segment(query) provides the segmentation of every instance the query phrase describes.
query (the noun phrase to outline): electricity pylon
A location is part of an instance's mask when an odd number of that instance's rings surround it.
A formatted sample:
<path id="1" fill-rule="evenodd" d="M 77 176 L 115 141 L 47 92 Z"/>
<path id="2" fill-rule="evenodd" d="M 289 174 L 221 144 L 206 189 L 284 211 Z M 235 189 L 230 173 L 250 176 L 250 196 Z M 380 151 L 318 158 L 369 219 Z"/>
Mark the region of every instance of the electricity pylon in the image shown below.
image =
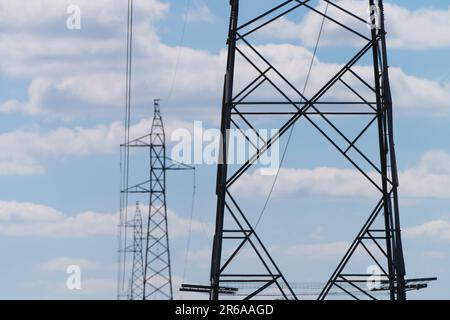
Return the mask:
<path id="1" fill-rule="evenodd" d="M 150 196 L 149 215 L 147 229 L 146 240 L 143 299 L 147 299 L 154 295 L 159 294 L 168 299 L 173 299 L 173 293 L 171 272 L 169 240 L 167 216 L 166 195 L 166 160 L 165 137 L 164 128 L 158 101 L 155 101 L 155 106 L 154 115 L 150 137 L 150 162 L 151 166 L 150 171 Z"/>
<path id="2" fill-rule="evenodd" d="M 148 196 L 148 211 L 146 227 L 143 233 L 143 275 L 141 279 L 142 283 L 131 282 L 134 287 L 131 291 L 141 295 L 133 294 L 131 298 L 144 300 L 151 299 L 173 299 L 172 275 L 169 236 L 169 226 L 167 213 L 166 190 L 166 171 L 171 170 L 194 170 L 194 167 L 174 161 L 166 156 L 166 144 L 164 127 L 158 98 L 154 102 L 154 114 L 150 133 L 146 135 L 128 142 L 121 146 L 127 150 L 134 148 L 144 148 L 149 150 L 149 179 L 141 183 L 128 187 L 127 175 L 122 193 L 127 197 L 132 194 Z M 119 282 L 119 293 L 121 284 L 127 276 L 126 252 L 131 250 L 121 250 L 125 253 L 120 261 Z M 121 217 L 126 217 L 127 207 L 123 205 Z M 125 233 L 122 242 L 122 247 L 127 249 Z M 129 201 L 122 201 L 125 205 Z"/>
<path id="3" fill-rule="evenodd" d="M 142 298 L 144 286 L 143 287 L 144 271 L 143 249 L 142 245 L 143 239 L 143 223 L 141 211 L 139 204 L 139 202 L 136 202 L 136 208 L 134 216 L 132 222 L 130 226 L 133 230 L 133 238 L 132 251 L 133 255 L 132 262 L 132 271 L 129 292 L 129 300 L 138 300 Z"/>
<path id="4" fill-rule="evenodd" d="M 228 56 L 224 86 L 221 127 L 221 145 L 217 177 L 217 201 L 216 224 L 212 255 L 210 281 L 210 298 L 216 300 L 228 285 L 235 283 L 250 283 L 257 286 L 246 298 L 252 298 L 268 289 L 275 290 L 285 299 L 297 299 L 296 295 L 255 229 L 248 215 L 253 212 L 246 212 L 232 186 L 257 163 L 258 159 L 266 152 L 297 123 L 301 121 L 309 124 L 345 159 L 358 171 L 368 184 L 376 190 L 378 199 L 363 226 L 317 299 L 326 299 L 332 288 L 340 290 L 352 298 L 364 298 L 375 299 L 373 291 L 363 285 L 372 275 L 365 272 L 354 272 L 350 265 L 356 254 L 365 254 L 380 270 L 380 283 L 391 299 L 406 300 L 406 290 L 410 287 L 405 279 L 405 266 L 402 247 L 399 206 L 397 189 L 399 185 L 393 133 L 393 109 L 389 78 L 383 1 L 366 1 L 377 21 L 376 26 L 367 27 L 367 20 L 353 13 L 351 8 L 345 8 L 332 1 L 324 1 L 337 14 L 332 17 L 330 12 L 318 10 L 307 1 L 294 0 L 282 1 L 271 1 L 275 4 L 258 16 L 249 11 L 244 13 L 248 20 L 239 24 L 240 9 L 238 0 L 230 0 L 231 10 L 228 38 Z M 265 28 L 289 14 L 299 9 L 310 10 L 329 23 L 356 37 L 361 46 L 351 58 L 340 66 L 313 94 L 306 96 L 299 84 L 289 79 L 292 74 L 285 66 L 278 66 L 273 54 L 269 55 L 259 46 L 252 43 L 252 37 Z M 229 129 L 238 129 L 249 142 L 257 139 L 253 154 L 241 166 L 229 166 Z M 279 131 L 267 140 L 258 136 L 257 127 L 261 125 L 261 119 L 276 119 L 282 120 Z M 247 264 L 233 265 L 244 246 L 253 252 L 262 271 L 252 273 Z M 348 134 L 339 121 L 347 116 L 347 121 L 358 121 L 362 128 L 359 132 Z M 360 142 L 367 139 L 377 146 L 369 153 L 364 152 Z M 373 72 L 363 73 L 357 63 L 368 60 Z M 249 69 L 257 75 L 249 79 Z M 223 245 L 226 239 L 229 245 L 226 251 Z M 269 92 L 273 92 L 271 97 L 267 98 Z M 370 157 L 374 152 L 376 160 Z"/>

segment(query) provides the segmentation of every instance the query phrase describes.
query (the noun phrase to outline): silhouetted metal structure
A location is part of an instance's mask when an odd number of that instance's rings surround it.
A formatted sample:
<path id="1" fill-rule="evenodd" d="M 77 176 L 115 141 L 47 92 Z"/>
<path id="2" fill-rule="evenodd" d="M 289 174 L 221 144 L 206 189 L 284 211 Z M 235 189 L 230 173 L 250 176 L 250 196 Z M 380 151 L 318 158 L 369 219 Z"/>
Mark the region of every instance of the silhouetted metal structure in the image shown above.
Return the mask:
<path id="1" fill-rule="evenodd" d="M 168 299 L 173 299 L 173 294 L 171 274 L 170 253 L 167 216 L 166 195 L 166 159 L 165 136 L 164 128 L 158 101 L 155 101 L 155 106 L 154 115 L 150 137 L 150 201 L 146 240 L 144 279 L 144 290 L 143 295 L 144 299 L 149 299 L 152 295 L 159 294 Z"/>
<path id="2" fill-rule="evenodd" d="M 129 225 L 133 230 L 133 235 L 132 252 L 133 256 L 132 261 L 132 271 L 129 292 L 129 300 L 138 300 L 142 299 L 143 295 L 144 283 L 143 284 L 144 274 L 144 270 L 143 247 L 142 248 L 143 240 L 143 222 L 141 210 L 138 202 L 136 202 L 136 208 L 134 216 L 130 225 Z"/>
<path id="3" fill-rule="evenodd" d="M 361 285 L 373 275 L 354 272 L 350 265 L 355 253 L 367 255 L 380 270 L 380 278 L 383 288 L 389 292 L 390 299 L 406 300 L 405 275 L 405 265 L 403 256 L 397 188 L 399 184 L 394 144 L 392 102 L 386 46 L 383 1 L 368 0 L 374 25 L 367 29 L 367 20 L 332 1 L 323 1 L 340 15 L 333 17 L 325 11 L 321 12 L 308 1 L 293 0 L 272 2 L 278 3 L 263 13 L 243 23 L 239 23 L 239 0 L 230 0 L 231 10 L 228 41 L 228 56 L 224 87 L 221 127 L 221 146 L 217 176 L 217 205 L 215 234 L 213 245 L 209 291 L 211 299 L 218 300 L 223 286 L 239 283 L 249 283 L 256 287 L 245 297 L 251 299 L 269 288 L 284 299 L 298 299 L 294 291 L 258 235 L 231 188 L 258 160 L 267 151 L 299 121 L 307 122 L 319 132 L 331 146 L 355 168 L 378 193 L 378 199 L 363 226 L 340 263 L 317 298 L 326 299 L 330 292 L 337 289 L 355 299 L 366 298 L 375 299 L 374 290 Z M 283 68 L 275 65 L 259 46 L 252 44 L 251 37 L 288 14 L 302 8 L 316 13 L 326 21 L 352 34 L 361 45 L 360 49 L 329 78 L 314 94 L 307 96 L 291 81 Z M 234 170 L 228 164 L 229 128 L 237 129 L 245 135 L 248 141 L 259 140 L 254 153 L 245 163 Z M 245 245 L 255 254 L 264 272 L 256 273 L 246 271 L 229 273 L 229 267 Z M 264 117 L 285 117 L 278 133 L 266 140 L 258 136 L 258 122 Z M 353 136 L 346 134 L 337 121 L 345 117 L 352 119 L 364 119 L 362 129 Z M 379 157 L 375 160 L 370 158 L 370 153 L 365 153 L 358 144 L 374 126 L 376 134 L 371 140 L 377 144 L 375 152 Z M 374 67 L 369 80 L 357 63 L 363 61 Z M 268 88 L 277 93 L 269 99 L 261 98 L 259 90 Z M 223 243 L 226 239 L 233 249 L 224 259 Z M 239 76 L 249 68 L 257 74 L 250 79 Z M 331 98 L 328 94 L 337 88 L 347 95 L 338 95 Z M 234 227 L 224 227 L 224 221 L 234 221 Z M 255 134 L 246 134 L 247 130 Z"/>
<path id="4" fill-rule="evenodd" d="M 129 154 L 132 148 L 144 148 L 149 150 L 149 179 L 130 187 L 128 183 L 128 175 L 125 179 L 122 191 L 126 200 L 122 201 L 121 216 L 124 220 L 127 214 L 128 195 L 147 195 L 149 200 L 147 222 L 143 235 L 143 273 L 141 277 L 134 273 L 135 267 L 133 258 L 131 289 L 131 299 L 173 299 L 173 293 L 170 254 L 169 237 L 166 196 L 166 171 L 171 170 L 194 170 L 194 167 L 177 162 L 166 156 L 166 146 L 164 126 L 161 114 L 159 100 L 154 100 L 154 115 L 150 133 L 127 143 L 121 146 L 127 150 L 124 154 Z M 136 250 L 129 250 L 126 244 L 127 234 L 123 232 L 122 246 L 126 250 L 121 250 L 123 258 L 119 262 L 120 273 L 119 288 L 127 276 L 126 254 L 132 251 L 134 255 Z M 135 229 L 135 237 L 133 241 L 138 241 Z"/>

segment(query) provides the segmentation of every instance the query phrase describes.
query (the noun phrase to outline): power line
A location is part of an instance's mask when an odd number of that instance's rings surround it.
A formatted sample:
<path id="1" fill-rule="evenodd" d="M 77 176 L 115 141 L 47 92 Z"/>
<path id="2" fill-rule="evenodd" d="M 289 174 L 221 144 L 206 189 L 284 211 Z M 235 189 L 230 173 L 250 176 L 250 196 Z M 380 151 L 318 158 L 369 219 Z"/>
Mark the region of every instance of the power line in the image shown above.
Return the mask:
<path id="1" fill-rule="evenodd" d="M 291 127 L 285 147 L 282 154 L 282 157 L 273 182 L 271 186 L 270 190 L 263 207 L 254 228 L 256 230 L 261 221 L 269 203 L 279 176 L 282 166 L 284 162 L 291 139 L 295 128 L 295 124 Z M 309 81 L 312 70 L 317 53 L 318 49 L 325 22 L 325 18 L 327 14 L 329 6 L 329 3 L 327 3 L 326 6 L 321 24 L 315 46 L 309 67 L 302 94 L 301 103 L 303 103 L 305 94 Z"/>
<path id="2" fill-rule="evenodd" d="M 192 234 L 192 225 L 195 209 L 196 186 L 196 173 L 194 169 L 193 174 L 193 191 L 192 195 L 190 213 L 189 218 L 190 216 L 189 223 L 188 236 L 184 261 L 184 266 L 182 278 L 182 283 L 184 283 L 187 271 L 191 242 Z"/>
<path id="3" fill-rule="evenodd" d="M 130 141 L 131 94 L 132 71 L 133 37 L 133 0 L 128 0 L 127 17 L 126 58 L 126 86 L 124 132 L 124 145 L 128 145 Z M 127 248 L 127 228 L 123 226 L 127 223 L 128 217 L 128 197 L 126 193 L 121 193 L 120 202 L 119 242 L 119 257 L 118 280 L 118 296 L 122 292 L 125 286 L 126 258 L 126 254 L 125 250 L 120 250 Z M 121 180 L 121 190 L 125 190 L 128 189 L 129 164 L 129 148 L 125 148 L 120 158 Z M 122 228 L 124 229 L 122 235 Z"/>
<path id="4" fill-rule="evenodd" d="M 173 74 L 169 91 L 168 96 L 166 100 L 168 104 L 169 104 L 172 97 L 178 72 L 181 59 L 181 57 L 183 49 L 185 37 L 188 21 L 188 16 L 190 12 L 191 2 L 191 0 L 186 0 L 185 9 L 185 14 L 184 16 L 182 30 L 178 45 L 178 49 L 176 61 Z"/>

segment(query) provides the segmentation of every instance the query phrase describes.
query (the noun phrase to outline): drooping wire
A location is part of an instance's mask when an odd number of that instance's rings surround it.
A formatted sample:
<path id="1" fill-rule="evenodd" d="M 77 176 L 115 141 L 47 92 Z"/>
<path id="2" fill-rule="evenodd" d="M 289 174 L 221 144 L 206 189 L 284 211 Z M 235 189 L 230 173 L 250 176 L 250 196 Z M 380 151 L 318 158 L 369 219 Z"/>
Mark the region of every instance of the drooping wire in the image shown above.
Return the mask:
<path id="1" fill-rule="evenodd" d="M 268 195 L 255 225 L 254 228 L 256 230 L 262 219 L 265 213 L 272 196 L 274 190 L 279 177 L 280 172 L 286 156 L 288 148 L 292 138 L 295 127 L 295 122 L 291 128 L 289 133 L 288 138 L 281 157 L 279 166 L 276 173 L 274 180 L 272 184 Z M 329 4 L 327 2 L 326 6 L 321 24 L 313 53 L 304 85 L 302 94 L 301 103 L 303 103 L 305 94 L 309 83 L 309 81 L 318 50 L 326 19 L 326 16 L 328 12 Z"/>
<path id="2" fill-rule="evenodd" d="M 121 179 L 120 215 L 119 230 L 119 252 L 118 285 L 118 298 L 119 298 L 125 286 L 126 261 L 127 233 L 128 209 L 128 195 L 129 159 L 130 126 L 131 110 L 132 57 L 133 51 L 133 0 L 128 0 L 127 19 L 126 67 L 126 83 L 124 133 L 124 149 L 121 153 L 120 159 Z"/>
<path id="3" fill-rule="evenodd" d="M 195 209 L 196 189 L 197 189 L 196 182 L 196 172 L 194 168 L 193 173 L 193 189 L 191 202 L 190 213 L 189 218 L 188 237 L 186 245 L 186 250 L 184 260 L 184 266 L 182 278 L 182 282 L 183 284 L 186 276 L 187 268 L 189 261 L 189 256 L 191 243 L 192 233 L 192 226 L 194 215 Z"/>
<path id="4" fill-rule="evenodd" d="M 187 26 L 188 22 L 188 18 L 190 11 L 191 4 L 191 0 L 186 0 L 185 8 L 185 12 L 181 34 L 178 45 L 177 51 L 177 55 L 175 64 L 168 95 L 166 100 L 168 104 L 169 103 L 172 97 L 179 69 L 184 43 Z"/>

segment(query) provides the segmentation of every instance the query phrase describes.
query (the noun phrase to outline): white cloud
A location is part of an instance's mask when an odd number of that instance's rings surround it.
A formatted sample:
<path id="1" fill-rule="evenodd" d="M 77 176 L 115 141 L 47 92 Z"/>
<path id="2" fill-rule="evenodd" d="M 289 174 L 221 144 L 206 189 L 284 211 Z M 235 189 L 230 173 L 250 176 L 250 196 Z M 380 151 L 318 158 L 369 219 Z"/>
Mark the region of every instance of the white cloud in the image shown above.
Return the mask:
<path id="1" fill-rule="evenodd" d="M 84 294 L 96 294 L 103 293 L 108 295 L 112 297 L 117 289 L 117 281 L 113 279 L 103 278 L 105 279 L 99 278 L 90 278 L 82 280 L 82 284 L 81 293 Z"/>
<path id="2" fill-rule="evenodd" d="M 38 175 L 44 173 L 44 168 L 40 165 L 33 163 L 23 163 L 19 164 L 15 163 L 10 163 L 6 161 L 7 162 L 0 162 L 0 176 L 23 176 Z"/>
<path id="3" fill-rule="evenodd" d="M 447 114 L 450 110 L 450 84 L 439 84 L 438 82 L 409 75 L 399 68 L 390 67 L 390 76 L 395 112 L 406 114 L 421 114 L 426 113 L 436 115 Z M 298 88 L 302 88 L 306 80 L 307 74 L 298 70 L 307 70 L 311 61 L 312 53 L 305 48 L 289 44 L 266 44 L 255 48 L 294 85 Z M 330 79 L 344 66 L 320 60 L 316 57 L 306 92 L 307 97 L 313 96 Z M 361 101 L 346 88 L 337 84 L 328 91 L 321 101 Z M 248 83 L 249 76 L 256 73 L 249 64 L 243 64 L 242 59 L 238 57 L 239 71 L 236 75 L 237 88 L 244 88 Z M 364 84 L 354 77 L 347 74 L 342 78 L 368 101 L 374 101 L 373 93 L 368 91 Z M 373 67 L 369 65 L 358 65 L 352 68 L 358 75 L 370 83 L 373 82 Z M 268 72 L 268 76 L 273 81 L 292 99 L 298 100 L 300 98 L 272 73 Z M 253 98 L 273 98 L 280 96 L 275 90 L 264 87 L 261 91 L 255 91 Z M 266 70 L 267 64 L 260 62 L 259 58 L 255 58 L 256 64 L 261 70 Z M 250 53 L 248 49 L 242 50 L 251 57 L 256 55 Z"/>
<path id="4" fill-rule="evenodd" d="M 418 226 L 407 228 L 403 231 L 403 235 L 408 238 L 432 238 L 442 240 L 446 240 L 446 241 L 450 240 L 450 222 L 446 220 L 440 219 L 442 220 L 434 220 L 430 221 Z"/>
<path id="5" fill-rule="evenodd" d="M 450 47 L 450 36 L 447 31 L 450 27 L 450 6 L 445 10 L 439 10 L 424 8 L 412 11 L 396 5 L 388 4 L 386 8 L 387 21 L 390 35 L 389 37 L 390 45 L 396 48 L 405 48 L 416 49 L 437 48 Z M 429 30 L 434 30 L 430 34 Z"/>
<path id="6" fill-rule="evenodd" d="M 202 248 L 204 249 L 200 249 L 189 251 L 188 256 L 188 265 L 203 266 L 201 267 L 208 266 L 208 264 L 211 260 L 211 256 L 212 252 L 211 248 Z"/>
<path id="7" fill-rule="evenodd" d="M 123 139 L 123 129 L 121 123 L 114 123 L 108 126 L 100 125 L 93 128 L 61 128 L 55 129 L 46 133 L 42 133 L 38 130 L 19 130 L 6 133 L 0 134 L 0 146 L 7 151 L 0 155 L 0 175 L 30 175 L 44 173 L 44 168 L 41 163 L 43 160 L 68 156 L 80 156 L 90 154 L 101 154 L 110 153 L 118 150 L 120 144 Z"/>
<path id="8" fill-rule="evenodd" d="M 335 242 L 304 244 L 296 244 L 288 246 L 273 246 L 269 249 L 275 253 L 284 256 L 291 257 L 299 257 L 319 260 L 323 260 L 339 258 L 345 255 L 351 246 L 351 243 L 346 241 L 337 241 Z M 376 257 L 382 256 L 382 253 L 376 245 L 365 241 L 364 244 L 370 251 Z M 367 252 L 361 244 L 355 250 L 355 256 L 360 258 L 365 257 L 370 258 Z"/>
<path id="9" fill-rule="evenodd" d="M 311 169 L 302 169 L 282 168 L 273 195 L 288 194 L 300 194 L 339 197 L 373 197 L 378 195 L 376 190 L 361 173 L 355 170 L 326 167 Z M 399 172 L 400 187 L 399 192 L 401 197 L 410 198 L 421 198 L 450 199 L 450 155 L 442 151 L 437 150 L 426 153 L 422 158 L 419 165 Z M 272 183 L 273 177 L 263 176 L 258 170 L 252 173 L 246 173 L 234 186 L 236 191 L 244 195 L 267 195 Z M 378 173 L 369 172 L 369 176 L 376 182 L 380 181 Z"/>
<path id="10" fill-rule="evenodd" d="M 445 252 L 439 251 L 427 251 L 423 254 L 427 257 L 438 259 L 442 259 L 446 258 L 447 254 Z"/>
<path id="11" fill-rule="evenodd" d="M 211 11 L 206 2 L 202 0 L 193 0 L 192 5 L 192 6 L 185 15 L 185 19 L 190 22 L 205 22 L 209 23 L 214 22 L 216 18 L 214 15 Z"/>
<path id="12" fill-rule="evenodd" d="M 52 208 L 42 205 L 30 203 L 23 202 L 7 201 L 0 201 L 0 220 L 2 223 L 6 223 L 9 221 L 32 221 L 36 222 L 57 220 L 62 218 L 62 214 L 58 211 Z"/>
<path id="13" fill-rule="evenodd" d="M 19 104 L 17 100 L 9 100 L 5 102 L 3 102 L 0 106 L 0 112 L 5 113 L 16 111 L 19 109 Z"/>
<path id="14" fill-rule="evenodd" d="M 101 237 L 117 236 L 118 213 L 100 213 L 88 211 L 69 216 L 53 208 L 37 204 L 1 201 L 0 206 L 0 234 L 6 236 L 40 237 L 61 238 L 78 238 Z M 170 230 L 169 230 L 171 238 L 178 238 L 187 236 L 189 232 L 189 226 L 190 220 L 180 217 L 173 212 L 168 210 Z M 200 221 L 192 219 L 192 233 L 212 232 L 212 226 L 204 224 Z"/>
<path id="15" fill-rule="evenodd" d="M 53 159 L 58 159 L 66 157 L 75 157 L 91 155 L 114 154 L 119 152 L 119 145 L 123 142 L 124 132 L 123 125 L 118 122 L 114 122 L 108 125 L 98 125 L 92 128 L 75 127 L 71 128 L 62 127 L 46 132 L 42 132 L 39 130 L 18 130 L 0 134 L 0 148 L 7 150 L 0 155 L 0 175 L 2 176 L 42 174 L 45 170 L 43 162 Z M 140 137 L 148 133 L 151 126 L 151 119 L 143 119 L 130 128 L 131 139 Z M 189 130 L 192 128 L 192 124 L 176 120 L 166 122 L 164 127 L 169 138 L 171 133 L 178 128 L 185 128 Z"/>
<path id="16" fill-rule="evenodd" d="M 340 242 L 325 243 L 313 244 L 300 244 L 292 246 L 277 246 L 271 247 L 272 251 L 278 254 L 289 256 L 304 257 L 319 259 L 324 259 L 343 256 L 346 253 L 350 246 L 350 243 L 342 241 Z"/>
<path id="17" fill-rule="evenodd" d="M 54 0 L 32 2 L 24 12 L 25 17 L 32 13 L 39 18 L 24 19 L 11 26 L 0 38 L 0 46 L 5 49 L 0 52 L 0 68 L 7 76 L 31 78 L 29 87 L 28 98 L 24 101 L 17 99 L 1 102 L 0 112 L 20 111 L 30 115 L 41 115 L 64 118 L 93 116 L 104 117 L 105 113 L 120 115 L 124 102 L 124 51 L 126 4 L 110 0 L 100 1 L 101 5 L 84 0 L 79 4 L 86 16 L 81 33 L 75 35 L 66 29 L 62 23 L 60 32 L 52 32 L 56 24 L 65 18 L 65 3 L 56 5 Z M 179 57 L 180 47 L 165 45 L 157 36 L 153 23 L 167 14 L 168 4 L 161 1 L 141 1 L 136 1 L 135 48 L 133 78 L 133 106 L 135 110 L 146 107 L 154 97 L 166 97 L 172 86 L 173 69 Z M 217 114 L 220 108 L 211 108 L 212 105 L 220 106 L 226 53 L 225 49 L 216 54 L 187 47 L 183 49 L 175 83 L 171 109 L 190 117 L 195 116 L 203 118 Z M 397 68 L 391 68 L 391 74 L 396 110 L 416 113 L 425 111 L 436 114 L 447 113 L 450 107 L 450 86 L 412 76 Z M 297 71 L 309 64 L 311 53 L 301 47 L 285 44 L 260 46 L 256 47 L 278 65 L 293 83 L 302 86 L 305 75 Z M 331 63 L 317 61 L 309 89 L 317 89 L 339 66 Z M 18 10 L 14 2 L 2 0 L 1 4 L 6 12 Z M 360 67 L 364 75 L 372 76 L 372 67 Z M 276 34 L 290 34 L 289 28 L 283 26 Z M 249 68 L 239 66 L 244 79 L 249 72 Z M 32 34 L 17 32 L 23 28 Z M 197 7 L 202 8 L 201 1 Z"/>
<path id="18" fill-rule="evenodd" d="M 0 234 L 7 236 L 32 237 L 68 238 L 84 238 L 104 236 L 112 236 L 116 234 L 117 230 L 116 226 L 118 222 L 118 218 L 117 214 L 104 214 L 92 212 L 85 212 L 72 216 L 65 216 L 61 213 L 56 218 L 45 221 L 34 221 L 26 220 L 20 221 L 14 220 L 3 223 L 0 227 Z"/>
<path id="19" fill-rule="evenodd" d="M 11 13 L 19 11 L 17 5 L 5 0 L 0 0 L 0 7 L 5 16 L 4 31 L 0 39 L 0 45 L 6 49 L 0 52 L 0 69 L 5 75 L 30 79 L 28 100 L 13 99 L 1 103 L 0 112 L 20 111 L 26 114 L 66 118 L 91 115 L 102 117 L 106 113 L 120 115 L 125 99 L 124 81 L 126 13 L 126 2 L 112 0 L 90 1 L 84 0 L 76 3 L 82 10 L 82 29 L 78 31 L 70 31 L 65 28 L 66 9 L 70 1 L 37 0 L 25 5 L 21 17 L 16 21 L 11 18 L 19 15 Z M 166 15 L 169 7 L 166 2 L 155 0 L 135 0 L 133 74 L 133 108 L 147 108 L 148 103 L 155 97 L 166 97 L 172 85 L 173 69 L 179 57 L 179 47 L 163 45 L 154 31 L 153 23 Z M 211 103 L 211 98 L 220 101 L 216 94 L 220 92 L 223 70 L 221 62 L 225 58 L 203 51 L 183 47 L 181 61 L 172 101 L 183 101 L 183 107 L 196 96 L 197 103 L 191 103 L 191 113 L 198 109 L 199 97 L 208 97 L 202 104 Z M 197 7 L 204 11 L 200 1 Z M 184 112 L 186 108 L 178 107 Z M 8 24 L 9 19 L 15 21 Z"/>
<path id="20" fill-rule="evenodd" d="M 418 166 L 417 167 L 406 170 L 400 172 L 400 183 L 401 185 L 399 191 L 401 196 L 413 198 L 425 198 L 446 199 L 450 199 L 450 155 L 441 150 L 435 150 L 426 153 L 422 158 Z"/>
<path id="21" fill-rule="evenodd" d="M 274 191 L 274 195 L 298 193 L 298 194 L 315 195 L 322 195 L 340 197 L 350 197 L 356 195 L 361 195 L 369 197 L 374 195 L 374 188 L 370 187 L 363 176 L 358 172 L 354 170 L 322 167 L 314 169 L 302 169 L 282 168 L 279 174 L 276 187 Z M 236 184 L 235 189 L 239 194 L 252 195 L 256 194 L 261 195 L 267 195 L 271 187 L 273 177 L 262 175 L 259 170 L 251 174 L 245 174 Z"/>
<path id="22" fill-rule="evenodd" d="M 312 231 L 309 236 L 311 239 L 318 240 L 323 240 L 324 237 L 326 233 L 324 227 L 320 225 L 317 225 Z"/>
<path id="23" fill-rule="evenodd" d="M 385 3 L 386 26 L 388 34 L 388 41 L 391 48 L 421 49 L 440 48 L 450 47 L 450 35 L 447 31 L 450 27 L 450 7 L 446 10 L 441 10 L 429 8 L 422 8 L 411 10 L 395 4 Z M 310 46 L 314 45 L 315 37 L 310 35 L 317 34 L 323 19 L 320 15 L 307 9 L 308 13 L 299 21 L 294 21 L 284 17 L 267 27 L 263 32 L 266 36 L 283 39 L 298 39 Z M 331 21 L 326 20 L 324 31 L 321 40 L 321 45 L 347 45 L 352 44 L 357 45 L 361 43 L 359 39 L 346 30 Z M 367 36 L 371 33 L 365 24 L 329 5 L 328 12 L 329 16 Z M 368 18 L 368 2 L 364 0 L 340 0 L 335 3 L 365 20 Z M 324 12 L 326 3 L 321 1 L 316 7 L 317 11 Z M 434 30 L 430 34 L 429 30 Z"/>
<path id="24" fill-rule="evenodd" d="M 88 269 L 94 269 L 98 267 L 97 263 L 93 261 L 85 259 L 65 257 L 59 257 L 61 258 L 56 258 L 46 262 L 39 265 L 39 268 L 45 271 L 53 272 L 54 271 L 62 272 L 66 272 L 67 267 L 71 265 L 76 265 L 85 270 Z"/>
<path id="25" fill-rule="evenodd" d="M 189 235 L 189 225 L 191 225 L 191 231 L 194 233 L 204 233 L 211 236 L 214 232 L 214 229 L 212 225 L 206 224 L 201 221 L 194 219 L 191 222 L 190 219 L 178 217 L 173 211 L 168 211 L 169 231 L 171 237 L 183 237 Z"/>
<path id="26" fill-rule="evenodd" d="M 351 243 L 346 241 L 337 241 L 335 242 L 328 242 L 304 244 L 305 243 L 290 245 L 276 245 L 270 246 L 269 251 L 274 254 L 291 258 L 296 257 L 324 260 L 342 257 L 347 252 L 350 247 Z M 210 262 L 211 253 L 211 249 L 207 248 L 189 251 L 189 258 L 188 260 L 189 266 L 196 267 L 203 266 Z M 248 245 L 239 252 L 238 256 L 245 258 L 258 258 L 252 248 Z M 377 255 L 381 254 L 374 244 L 370 244 L 366 243 L 371 252 Z M 356 253 L 359 257 L 368 255 L 367 254 L 363 247 L 358 247 Z M 224 252 L 224 256 L 229 256 L 235 251 L 232 249 L 228 249 Z"/>
<path id="27" fill-rule="evenodd" d="M 61 0 L 57 1 L 51 0 L 24 0 L 20 3 L 4 0 L 0 0 L 0 25 L 4 28 L 15 30 L 20 30 L 29 29 L 33 31 L 37 28 L 44 28 L 53 23 L 59 24 L 61 28 L 65 29 L 65 22 L 68 16 L 67 9 L 74 2 L 70 0 Z M 114 0 L 99 0 L 95 1 L 85 0 L 77 0 L 76 5 L 80 7 L 83 16 L 90 22 L 107 27 L 120 22 L 125 22 L 126 14 L 123 16 L 123 9 L 127 9 L 126 2 L 122 3 Z M 169 4 L 156 0 L 134 0 L 135 14 L 140 17 L 144 16 L 148 19 L 154 20 L 160 18 L 166 14 L 169 8 Z"/>
<path id="28" fill-rule="evenodd" d="M 61 295 L 68 295 L 66 298 L 74 299 L 72 298 L 88 299 L 93 297 L 98 299 L 98 296 L 102 296 L 102 299 L 115 299 L 115 293 L 117 289 L 117 280 L 110 278 L 95 278 L 91 277 L 89 278 L 82 278 L 81 286 L 81 290 L 71 290 L 67 289 L 65 282 L 61 282 L 56 284 L 51 284 L 49 289 L 54 290 L 58 297 L 61 297 Z"/>

